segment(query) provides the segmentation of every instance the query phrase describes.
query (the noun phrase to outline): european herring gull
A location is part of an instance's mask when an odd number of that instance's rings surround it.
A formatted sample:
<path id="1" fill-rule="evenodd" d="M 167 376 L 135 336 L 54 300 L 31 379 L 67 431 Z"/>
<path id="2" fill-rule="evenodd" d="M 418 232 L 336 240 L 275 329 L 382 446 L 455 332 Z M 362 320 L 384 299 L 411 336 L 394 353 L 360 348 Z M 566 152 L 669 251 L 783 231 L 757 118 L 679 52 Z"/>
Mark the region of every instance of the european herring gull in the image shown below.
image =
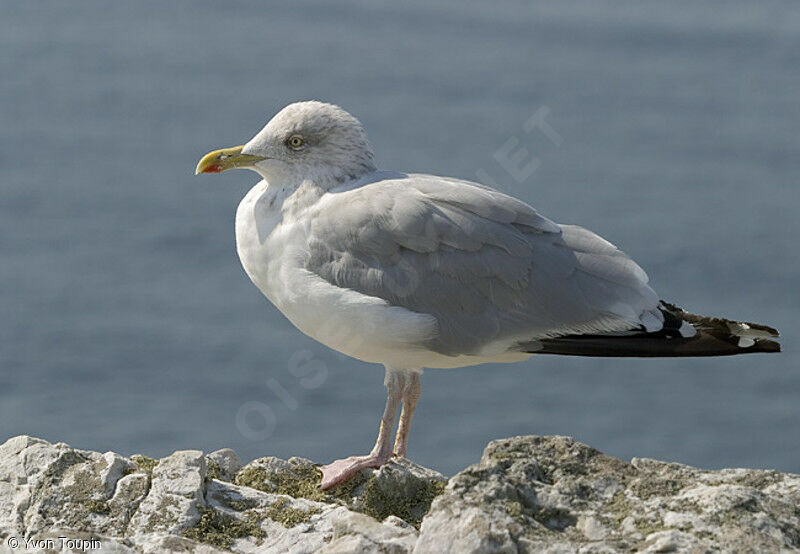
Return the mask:
<path id="1" fill-rule="evenodd" d="M 249 168 L 264 178 L 249 191 L 236 209 L 236 250 L 247 274 L 261 292 L 300 330 L 328 347 L 358 359 L 385 365 L 388 398 L 374 449 L 366 456 L 355 456 L 323 466 L 323 489 L 345 481 L 365 467 L 380 467 L 393 456 L 405 457 L 411 420 L 420 394 L 422 368 L 451 368 L 491 362 L 518 362 L 536 354 L 592 356 L 710 356 L 780 351 L 776 330 L 763 325 L 693 315 L 661 300 L 648 283 L 648 275 L 617 247 L 583 227 L 556 224 L 524 202 L 483 185 L 453 178 L 377 170 L 362 123 L 338 106 L 309 100 L 286 106 L 247 144 L 211 152 L 200 160 L 195 173 L 217 173 L 233 168 Z M 391 436 L 398 407 L 400 414 L 394 445 Z"/>

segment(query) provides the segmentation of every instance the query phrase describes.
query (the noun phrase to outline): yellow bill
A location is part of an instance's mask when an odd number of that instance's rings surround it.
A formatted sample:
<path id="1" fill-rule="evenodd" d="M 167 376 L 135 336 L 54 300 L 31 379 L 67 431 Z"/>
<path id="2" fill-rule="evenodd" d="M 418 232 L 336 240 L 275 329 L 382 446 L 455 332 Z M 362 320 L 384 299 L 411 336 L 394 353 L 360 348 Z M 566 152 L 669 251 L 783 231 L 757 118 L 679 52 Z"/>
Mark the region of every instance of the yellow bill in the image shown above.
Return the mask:
<path id="1" fill-rule="evenodd" d="M 243 145 L 217 150 L 211 152 L 202 157 L 196 168 L 195 174 L 208 173 L 220 173 L 229 169 L 240 168 L 252 168 L 255 163 L 266 158 L 261 156 L 242 153 Z"/>

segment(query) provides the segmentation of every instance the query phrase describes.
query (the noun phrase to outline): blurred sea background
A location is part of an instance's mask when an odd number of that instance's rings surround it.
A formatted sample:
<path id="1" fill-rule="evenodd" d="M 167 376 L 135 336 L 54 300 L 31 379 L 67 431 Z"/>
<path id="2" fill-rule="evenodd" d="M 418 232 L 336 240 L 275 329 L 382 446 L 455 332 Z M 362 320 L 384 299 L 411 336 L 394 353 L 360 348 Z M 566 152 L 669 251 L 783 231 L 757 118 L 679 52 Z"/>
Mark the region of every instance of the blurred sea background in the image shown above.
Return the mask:
<path id="1" fill-rule="evenodd" d="M 197 160 L 208 150 L 247 142 L 277 110 L 294 100 L 319 99 L 341 104 L 364 122 L 382 168 L 490 180 L 558 222 L 583 224 L 621 247 L 646 269 L 661 296 L 694 312 L 765 322 L 782 330 L 784 354 L 711 359 L 633 360 L 540 357 L 523 363 L 427 371 L 409 445 L 412 459 L 450 474 L 477 460 L 488 440 L 520 434 L 567 434 L 618 457 L 651 457 L 707 467 L 746 466 L 800 472 L 800 293 L 800 9 L 795 2 L 627 2 L 415 1 L 385 6 L 366 1 L 259 4 L 250 2 L 2 2 L 0 42 L 0 440 L 25 433 L 82 448 L 164 456 L 177 449 L 233 447 L 245 460 L 264 455 L 303 456 L 321 462 L 370 450 L 384 402 L 383 368 L 345 358 L 302 335 L 248 282 L 234 249 L 233 221 L 236 204 L 258 177 L 242 171 L 212 177 L 192 175 Z M 497 161 L 503 148 L 518 152 L 530 175 L 516 179 Z M 524 128 L 535 113 L 545 117 L 553 134 Z"/>

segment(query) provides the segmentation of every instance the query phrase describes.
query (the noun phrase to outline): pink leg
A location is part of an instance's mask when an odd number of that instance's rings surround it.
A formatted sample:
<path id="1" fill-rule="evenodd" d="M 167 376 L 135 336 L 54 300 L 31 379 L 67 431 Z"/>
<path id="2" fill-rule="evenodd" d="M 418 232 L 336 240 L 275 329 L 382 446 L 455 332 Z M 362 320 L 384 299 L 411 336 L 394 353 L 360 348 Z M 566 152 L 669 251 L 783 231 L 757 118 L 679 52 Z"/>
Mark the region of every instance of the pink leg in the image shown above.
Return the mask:
<path id="1" fill-rule="evenodd" d="M 398 457 L 404 458 L 407 457 L 407 446 L 411 422 L 421 392 L 420 375 L 418 372 L 410 372 L 407 377 L 402 397 L 402 408 L 394 448 L 394 454 Z"/>
<path id="2" fill-rule="evenodd" d="M 405 385 L 405 373 L 387 368 L 385 382 L 387 390 L 387 402 L 381 422 L 378 436 L 375 446 L 368 456 L 353 456 L 342 460 L 338 460 L 321 468 L 323 475 L 320 487 L 325 490 L 348 480 L 365 468 L 378 468 L 387 462 L 392 457 L 391 442 L 391 435 L 395 417 Z"/>

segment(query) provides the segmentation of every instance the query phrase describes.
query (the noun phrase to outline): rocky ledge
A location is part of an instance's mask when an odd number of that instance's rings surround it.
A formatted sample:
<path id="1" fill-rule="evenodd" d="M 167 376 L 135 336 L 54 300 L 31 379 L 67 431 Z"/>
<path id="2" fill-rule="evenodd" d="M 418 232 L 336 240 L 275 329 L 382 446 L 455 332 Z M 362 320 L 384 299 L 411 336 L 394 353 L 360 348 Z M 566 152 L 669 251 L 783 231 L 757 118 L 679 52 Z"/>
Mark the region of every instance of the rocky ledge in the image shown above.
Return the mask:
<path id="1" fill-rule="evenodd" d="M 782 552 L 800 551 L 800 476 L 773 471 L 738 469 L 711 471 L 646 459 L 618 460 L 566 437 L 519 437 L 492 441 L 479 462 L 450 478 L 400 458 L 377 470 L 366 470 L 353 481 L 329 491 L 320 491 L 318 466 L 307 459 L 260 458 L 244 466 L 232 449 L 213 452 L 181 451 L 162 459 L 85 451 L 21 435 L 0 446 L 0 552 L 28 550 L 130 552 L 324 552 L 328 553 L 611 552 Z"/>

